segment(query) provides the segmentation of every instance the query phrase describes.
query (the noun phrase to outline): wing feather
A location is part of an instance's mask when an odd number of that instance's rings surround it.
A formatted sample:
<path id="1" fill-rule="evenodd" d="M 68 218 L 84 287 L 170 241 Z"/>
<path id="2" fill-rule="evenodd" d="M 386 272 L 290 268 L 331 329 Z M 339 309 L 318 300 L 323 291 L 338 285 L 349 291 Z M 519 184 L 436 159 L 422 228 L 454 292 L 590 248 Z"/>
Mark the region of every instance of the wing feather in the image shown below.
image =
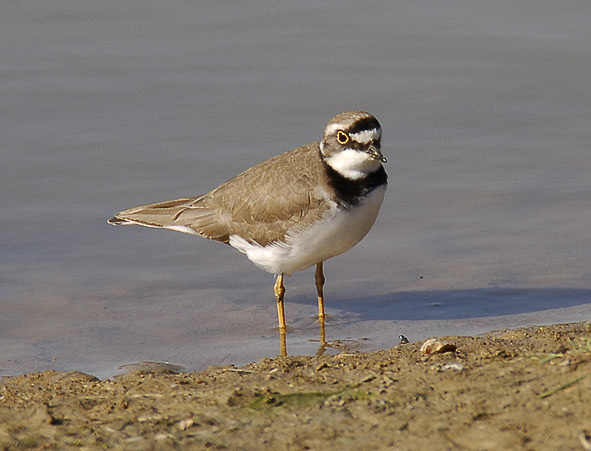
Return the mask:
<path id="1" fill-rule="evenodd" d="M 291 229 L 305 227 L 320 218 L 330 206 L 331 192 L 318 189 L 318 184 L 326 175 L 317 142 L 274 157 L 247 170 L 205 195 L 139 206 L 120 212 L 108 222 L 119 224 L 135 224 L 153 227 L 163 227 L 198 234 L 217 241 L 228 243 L 231 235 L 235 234 L 247 240 L 265 246 L 272 242 L 282 241 Z"/>

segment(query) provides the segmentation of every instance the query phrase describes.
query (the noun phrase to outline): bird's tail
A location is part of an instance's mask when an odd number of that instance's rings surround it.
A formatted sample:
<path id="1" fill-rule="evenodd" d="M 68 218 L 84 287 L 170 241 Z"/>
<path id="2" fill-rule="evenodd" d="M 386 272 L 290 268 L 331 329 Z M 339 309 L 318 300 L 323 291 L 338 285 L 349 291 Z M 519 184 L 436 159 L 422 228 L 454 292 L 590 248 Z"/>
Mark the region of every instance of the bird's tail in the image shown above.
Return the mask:
<path id="1" fill-rule="evenodd" d="M 112 225 L 140 225 L 149 227 L 166 228 L 173 228 L 178 226 L 177 219 L 182 213 L 192 206 L 199 197 L 192 197 L 169 201 L 143 205 L 135 207 L 120 212 L 106 222 Z"/>

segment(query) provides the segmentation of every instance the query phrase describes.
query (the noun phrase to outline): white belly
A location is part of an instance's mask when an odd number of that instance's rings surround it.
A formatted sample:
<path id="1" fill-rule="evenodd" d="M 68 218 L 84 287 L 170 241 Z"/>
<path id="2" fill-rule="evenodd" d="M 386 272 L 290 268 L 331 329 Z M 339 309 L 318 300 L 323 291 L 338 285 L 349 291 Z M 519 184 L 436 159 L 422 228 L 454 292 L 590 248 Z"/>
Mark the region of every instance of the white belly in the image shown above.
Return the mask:
<path id="1" fill-rule="evenodd" d="M 294 230 L 289 233 L 285 242 L 274 243 L 264 247 L 251 243 L 236 235 L 230 236 L 230 245 L 246 255 L 253 263 L 271 273 L 289 275 L 347 251 L 360 241 L 369 231 L 374 223 L 382 203 L 386 189 L 385 185 L 371 192 L 363 202 L 347 210 L 340 209 L 335 206 L 325 216 L 311 227 L 302 231 Z"/>

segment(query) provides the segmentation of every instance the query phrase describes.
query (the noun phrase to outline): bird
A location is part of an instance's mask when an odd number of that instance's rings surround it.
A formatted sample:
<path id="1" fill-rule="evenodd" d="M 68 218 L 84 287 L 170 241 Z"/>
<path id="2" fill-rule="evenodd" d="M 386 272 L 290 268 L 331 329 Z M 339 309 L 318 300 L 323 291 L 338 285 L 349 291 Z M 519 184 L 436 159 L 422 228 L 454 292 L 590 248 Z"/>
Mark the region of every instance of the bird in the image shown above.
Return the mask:
<path id="1" fill-rule="evenodd" d="M 376 117 L 364 111 L 348 111 L 336 115 L 326 125 L 322 139 L 299 147 L 271 158 L 250 168 L 203 195 L 138 206 L 121 211 L 107 222 L 113 225 L 135 225 L 172 230 L 200 236 L 229 245 L 242 253 L 257 266 L 275 275 L 274 291 L 277 308 L 280 337 L 280 355 L 286 355 L 286 326 L 284 302 L 285 292 L 284 278 L 315 265 L 315 282 L 322 344 L 326 346 L 325 333 L 324 285 L 325 281 L 323 265 L 326 260 L 349 250 L 364 238 L 374 224 L 383 201 L 388 179 L 383 164 L 388 161 L 381 151 L 382 126 Z"/>

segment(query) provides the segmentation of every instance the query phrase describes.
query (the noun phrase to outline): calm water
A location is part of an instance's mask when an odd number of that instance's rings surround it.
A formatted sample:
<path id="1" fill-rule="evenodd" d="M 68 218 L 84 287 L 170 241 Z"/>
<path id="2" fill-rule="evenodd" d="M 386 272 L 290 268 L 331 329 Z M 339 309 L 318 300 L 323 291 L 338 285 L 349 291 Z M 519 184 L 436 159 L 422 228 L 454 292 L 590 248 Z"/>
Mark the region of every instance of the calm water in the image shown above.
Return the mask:
<path id="1" fill-rule="evenodd" d="M 276 311 L 272 294 L 273 279 L 229 247 L 179 233 L 138 228 L 113 228 L 104 222 L 117 211 L 134 205 L 204 193 L 242 170 L 277 153 L 320 138 L 325 124 L 336 112 L 364 108 L 381 119 L 390 185 L 379 219 L 368 237 L 353 250 L 326 263 L 328 338 L 346 340 L 364 350 L 395 346 L 401 333 L 414 341 L 436 334 L 471 334 L 504 327 L 591 319 L 591 2 L 474 2 L 306 1 L 272 7 L 266 2 L 152 2 L 22 1 L 0 6 L 0 375 L 52 368 L 87 371 L 103 377 L 115 374 L 119 365 L 143 360 L 168 361 L 192 369 L 250 361 L 277 354 Z M 312 354 L 317 348 L 313 273 L 310 269 L 287 280 L 288 352 Z"/>

